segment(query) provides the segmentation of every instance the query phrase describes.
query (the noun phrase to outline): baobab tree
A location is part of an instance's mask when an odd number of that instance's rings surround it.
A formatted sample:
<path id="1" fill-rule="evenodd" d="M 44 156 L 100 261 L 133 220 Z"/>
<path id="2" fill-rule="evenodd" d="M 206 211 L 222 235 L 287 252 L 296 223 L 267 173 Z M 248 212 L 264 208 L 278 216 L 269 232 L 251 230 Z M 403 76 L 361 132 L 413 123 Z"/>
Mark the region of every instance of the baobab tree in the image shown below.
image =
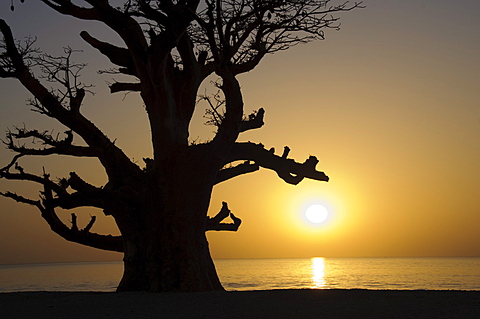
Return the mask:
<path id="1" fill-rule="evenodd" d="M 113 68 L 104 71 L 131 77 L 130 83 L 117 81 L 110 84 L 110 92 L 138 92 L 143 103 L 149 120 L 153 158 L 144 158 L 143 166 L 136 163 L 80 111 L 90 87 L 79 81 L 79 74 L 84 65 L 72 62 L 73 49 L 66 49 L 64 56 L 52 56 L 35 49 L 33 40 L 17 41 L 6 22 L 0 19 L 0 30 L 3 37 L 0 48 L 0 77 L 16 79 L 33 95 L 30 104 L 36 112 L 56 120 L 68 129 L 62 137 L 51 132 L 17 128 L 7 132 L 4 142 L 16 154 L 0 171 L 0 178 L 35 183 L 42 187 L 39 199 L 29 198 L 17 193 L 5 191 L 2 195 L 37 208 L 52 230 L 66 240 L 101 249 L 124 253 L 124 273 L 117 291 L 191 291 L 222 290 L 208 247 L 205 231 L 236 231 L 242 221 L 231 213 L 225 202 L 216 217 L 207 217 L 213 185 L 264 168 L 272 170 L 287 183 L 296 185 L 305 178 L 328 182 L 328 177 L 316 168 L 318 159 L 312 155 L 302 163 L 289 158 L 288 146 L 280 156 L 260 144 L 237 142 L 240 133 L 262 127 L 265 111 L 261 109 L 246 116 L 238 75 L 252 70 L 269 54 L 288 49 L 298 44 L 324 38 L 324 29 L 339 28 L 338 18 L 332 14 L 360 7 L 361 3 L 332 4 L 330 0 L 131 0 L 116 8 L 106 0 L 41 0 L 44 4 L 59 13 L 77 19 L 98 21 L 110 28 L 123 40 L 124 46 L 117 46 L 84 31 L 80 33 L 81 38 L 111 61 Z M 55 181 L 48 172 L 38 175 L 30 173 L 21 164 L 22 157 L 56 155 L 97 158 L 103 167 L 108 181 L 103 187 L 94 186 L 74 172 Z M 76 215 L 72 214 L 71 225 L 64 224 L 57 215 L 57 209 L 71 210 L 80 207 L 94 207 L 113 217 L 121 236 L 102 235 L 91 232 L 95 217 L 83 228 L 78 228 Z M 209 123 L 216 126 L 216 133 L 210 141 L 199 143 L 189 142 L 189 125 L 200 98 L 209 103 Z M 203 80 L 216 74 L 218 94 L 200 96 L 198 92 Z M 229 215 L 234 223 L 223 222 Z M 34 138 L 37 144 L 23 143 Z"/>

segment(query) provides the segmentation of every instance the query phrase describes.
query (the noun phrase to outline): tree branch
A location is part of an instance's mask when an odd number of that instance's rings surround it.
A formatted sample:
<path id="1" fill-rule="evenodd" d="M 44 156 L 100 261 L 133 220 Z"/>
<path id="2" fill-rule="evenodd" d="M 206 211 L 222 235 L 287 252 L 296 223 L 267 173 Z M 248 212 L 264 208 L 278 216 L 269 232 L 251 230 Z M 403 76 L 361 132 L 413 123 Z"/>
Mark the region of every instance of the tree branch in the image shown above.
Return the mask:
<path id="1" fill-rule="evenodd" d="M 105 42 L 101 42 L 88 35 L 88 33 L 82 33 L 82 37 L 89 43 L 98 49 L 102 48 L 104 54 L 109 58 L 117 62 L 121 65 L 126 64 L 127 74 L 134 74 L 140 77 L 148 77 L 146 70 L 145 60 L 148 44 L 139 22 L 134 19 L 131 14 L 112 7 L 108 1 L 100 0 L 86 0 L 93 8 L 85 8 L 72 4 L 72 0 L 41 0 L 45 3 L 58 12 L 63 14 L 68 15 L 85 20 L 94 20 L 102 22 L 109 27 L 120 36 L 128 48 L 128 52 L 134 65 L 130 65 L 128 58 L 125 54 L 121 54 L 117 57 L 113 57 L 113 52 L 121 53 L 126 52 Z"/>
<path id="2" fill-rule="evenodd" d="M 45 188 L 44 195 L 45 197 L 43 201 L 29 199 L 11 192 L 3 193 L 0 192 L 0 195 L 14 200 L 18 202 L 31 205 L 37 207 L 41 213 L 42 218 L 47 222 L 52 230 L 66 240 L 88 246 L 99 249 L 111 251 L 124 252 L 122 236 L 102 235 L 90 232 L 96 217 L 93 216 L 85 228 L 79 230 L 76 221 L 77 219 L 75 214 L 72 214 L 72 224 L 71 228 L 67 227 L 58 217 L 53 207 L 52 207 L 47 204 L 52 198 L 51 191 L 47 188 Z"/>
<path id="3" fill-rule="evenodd" d="M 207 217 L 207 222 L 206 231 L 237 231 L 242 221 L 233 214 L 228 207 L 228 205 L 226 202 L 222 202 L 222 207 L 219 213 L 214 217 Z M 226 217 L 230 217 L 233 221 L 233 223 L 221 223 Z"/>
<path id="4" fill-rule="evenodd" d="M 222 78 L 221 88 L 224 94 L 225 100 L 225 113 L 221 123 L 219 124 L 217 132 L 211 143 L 216 146 L 217 150 L 224 149 L 228 149 L 236 140 L 240 131 L 243 113 L 243 99 L 240 86 L 238 81 L 228 68 L 223 68 L 221 71 L 217 70 L 217 74 Z"/>
<path id="5" fill-rule="evenodd" d="M 331 0 L 309 0 L 299 1 L 295 0 L 269 1 L 213 1 L 207 1 L 207 8 L 197 14 L 196 21 L 199 26 L 190 31 L 202 46 L 208 46 L 212 54 L 211 58 L 222 66 L 229 66 L 231 72 L 236 75 L 252 70 L 262 59 L 266 54 L 288 49 L 298 44 L 325 38 L 324 29 L 339 29 L 338 17 L 334 17 L 333 14 L 363 7 L 361 2 L 350 3 L 346 1 L 339 5 L 330 5 Z"/>
<path id="6" fill-rule="evenodd" d="M 128 50 L 128 49 L 118 47 L 108 43 L 100 41 L 91 36 L 87 31 L 83 31 L 79 34 L 85 41 L 98 50 L 110 60 L 113 64 L 124 67 L 128 70 L 123 72 L 131 75 L 135 73 L 135 69 L 133 60 Z"/>
<path id="7" fill-rule="evenodd" d="M 0 178 L 4 178 L 8 180 L 21 180 L 33 182 L 43 186 L 51 192 L 55 192 L 55 195 L 43 201 L 51 207 L 60 207 L 66 209 L 89 206 L 103 209 L 106 214 L 115 209 L 119 205 L 117 200 L 113 199 L 115 196 L 120 197 L 124 195 L 102 189 L 89 184 L 81 179 L 75 172 L 70 172 L 70 179 L 62 179 L 57 183 L 50 180 L 49 175 L 44 173 L 44 177 L 24 172 L 24 170 L 14 161 L 15 167 L 20 173 L 14 173 L 8 172 L 12 165 L 8 165 L 0 170 Z M 70 187 L 77 191 L 71 194 L 67 192 L 67 188 Z"/>
<path id="8" fill-rule="evenodd" d="M 9 164 L 4 167 L 0 169 L 0 177 L 2 176 L 1 173 L 5 172 L 9 172 L 8 171 L 12 166 L 17 164 L 17 160 L 25 155 L 23 154 L 18 154 L 16 155 L 15 155 Z"/>
<path id="9" fill-rule="evenodd" d="M 230 179 L 238 176 L 244 174 L 252 172 L 259 170 L 259 165 L 255 163 L 250 163 L 250 161 L 245 161 L 244 163 L 231 167 L 221 169 L 216 175 L 215 184 L 217 184 Z"/>
<path id="10" fill-rule="evenodd" d="M 64 209 L 71 209 L 79 207 L 84 207 L 88 206 L 100 208 L 104 210 L 104 212 L 109 210 L 109 207 L 113 206 L 117 203 L 113 200 L 111 192 L 104 189 L 96 187 L 86 182 L 78 176 L 75 172 L 71 172 L 69 178 L 60 180 L 59 185 L 65 189 L 69 186 L 77 192 L 69 194 L 68 193 L 60 194 L 55 198 L 51 199 L 50 205 L 56 207 L 60 207 Z"/>
<path id="11" fill-rule="evenodd" d="M 79 229 L 76 225 L 76 218 L 75 214 L 72 214 L 72 228 L 68 228 L 57 216 L 53 208 L 41 207 L 42 216 L 49 225 L 52 231 L 53 231 L 66 240 L 87 246 L 99 249 L 111 251 L 122 252 L 124 251 L 122 236 L 103 235 L 90 232 L 90 230 L 95 220 L 93 217 L 84 229 Z M 74 219 L 75 220 L 75 224 L 73 224 Z"/>
<path id="12" fill-rule="evenodd" d="M 86 8 L 75 5 L 69 0 L 40 0 L 51 8 L 58 12 L 66 15 L 70 15 L 81 19 L 90 20 L 99 20 L 100 16 L 99 12 L 94 8 Z"/>
<path id="13" fill-rule="evenodd" d="M 146 18 L 155 21 L 160 25 L 165 26 L 163 27 L 168 27 L 171 25 L 171 21 L 168 17 L 168 16 L 163 13 L 152 8 L 148 2 L 144 0 L 139 0 L 138 3 L 140 9 L 143 13 L 145 17 Z"/>
<path id="14" fill-rule="evenodd" d="M 10 173 L 7 168 L 5 171 L 8 166 L 0 170 L 0 178 L 4 178 L 8 180 L 21 180 L 30 181 L 38 184 L 48 188 L 55 191 L 58 196 L 63 196 L 68 195 L 67 191 L 61 186 L 55 183 L 49 179 L 49 175 L 45 173 L 44 177 L 28 173 L 25 173 L 21 167 L 20 168 L 17 163 L 16 167 L 21 173 Z"/>
<path id="15" fill-rule="evenodd" d="M 141 83 L 129 83 L 115 82 L 110 85 L 110 91 L 111 93 L 115 93 L 123 91 L 137 92 L 141 92 L 142 90 L 142 88 Z"/>
<path id="16" fill-rule="evenodd" d="M 316 165 L 319 161 L 316 157 L 311 156 L 303 163 L 298 163 L 293 160 L 287 158 L 290 149 L 286 146 L 283 154 L 281 157 L 274 154 L 274 150 L 273 147 L 270 151 L 266 150 L 262 144 L 249 143 L 235 143 L 231 152 L 227 157 L 226 163 L 229 163 L 240 160 L 247 160 L 252 161 L 259 166 L 265 168 L 270 169 L 275 171 L 279 177 L 283 179 L 287 183 L 295 185 L 302 181 L 305 178 L 321 181 L 327 181 L 330 179 L 324 173 L 316 170 Z"/>
<path id="17" fill-rule="evenodd" d="M 141 169 L 128 158 L 100 129 L 78 112 L 78 104 L 81 99 L 82 94 L 74 96 L 73 109 L 65 108 L 60 99 L 46 88 L 40 82 L 31 72 L 30 68 L 23 59 L 15 44 L 12 33 L 6 22 L 0 19 L 0 31 L 3 33 L 6 50 L 5 54 L 10 58 L 11 63 L 15 70 L 15 77 L 22 83 L 25 88 L 31 92 L 41 105 L 41 110 L 45 110 L 43 113 L 58 120 L 61 123 L 80 135 L 87 144 L 92 147 L 103 151 L 97 156 L 105 168 L 110 179 L 123 178 L 117 172 L 122 172 L 126 175 L 137 174 L 141 174 Z M 70 6 L 70 1 L 56 1 L 61 5 Z M 72 89 L 67 85 L 67 90 Z M 107 2 L 101 1 L 104 5 Z"/>
<path id="18" fill-rule="evenodd" d="M 263 122 L 265 112 L 263 108 L 259 108 L 258 112 L 250 114 L 248 120 L 243 120 L 241 123 L 240 128 L 240 132 L 246 132 L 244 131 L 260 128 L 264 125 L 264 120 Z"/>
<path id="19" fill-rule="evenodd" d="M 28 204 L 33 206 L 40 207 L 41 205 L 40 200 L 33 200 L 22 196 L 12 192 L 0 192 L 0 195 L 6 197 L 6 198 L 10 198 L 20 203 Z"/>
<path id="20" fill-rule="evenodd" d="M 43 156 L 55 154 L 62 155 L 67 155 L 81 157 L 97 157 L 100 153 L 92 147 L 77 146 L 72 145 L 73 139 L 73 131 L 65 131 L 66 137 L 61 140 L 58 137 L 54 138 L 48 131 L 40 132 L 37 130 L 28 130 L 24 128 L 15 128 L 17 132 L 7 132 L 7 142 L 5 142 L 8 148 L 20 154 L 27 155 L 36 155 Z M 27 139 L 32 138 L 34 144 L 37 139 L 41 141 L 43 145 L 47 145 L 52 146 L 39 149 L 33 148 L 29 148 L 23 145 L 19 146 L 15 145 L 15 140 Z"/>

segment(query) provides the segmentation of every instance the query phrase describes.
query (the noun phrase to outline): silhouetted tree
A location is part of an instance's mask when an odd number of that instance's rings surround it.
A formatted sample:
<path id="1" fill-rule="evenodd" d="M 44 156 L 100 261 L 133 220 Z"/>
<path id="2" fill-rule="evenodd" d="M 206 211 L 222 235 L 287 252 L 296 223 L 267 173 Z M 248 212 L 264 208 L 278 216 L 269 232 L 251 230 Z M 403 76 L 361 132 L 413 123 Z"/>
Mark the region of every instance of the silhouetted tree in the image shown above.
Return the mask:
<path id="1" fill-rule="evenodd" d="M 39 199 L 32 199 L 7 191 L 1 195 L 36 207 L 54 232 L 67 240 L 96 248 L 124 253 L 124 274 L 117 291 L 198 291 L 223 289 L 210 256 L 205 232 L 212 230 L 236 231 L 242 221 L 231 214 L 226 202 L 215 218 L 206 217 L 213 185 L 262 168 L 274 170 L 286 183 L 297 184 L 305 178 L 326 182 L 329 177 L 316 169 L 317 159 L 313 155 L 301 164 L 288 157 L 288 146 L 280 157 L 260 144 L 235 142 L 241 132 L 263 127 L 264 109 L 245 117 L 241 89 L 236 76 L 254 69 L 267 54 L 285 50 L 298 44 L 324 38 L 324 28 L 338 28 L 338 19 L 331 14 L 359 7 L 360 3 L 332 5 L 330 0 L 129 0 L 120 8 L 113 7 L 107 0 L 84 0 L 85 7 L 68 0 L 41 0 L 44 4 L 59 13 L 79 19 L 100 21 L 119 35 L 126 47 L 120 47 L 98 39 L 83 30 L 79 36 L 115 64 L 114 73 L 131 76 L 133 82 L 116 82 L 110 85 L 111 92 L 139 92 L 149 118 L 153 158 L 144 158 L 144 168 L 137 165 L 96 126 L 82 114 L 81 107 L 88 88 L 77 79 L 84 65 L 72 63 L 72 49 L 65 49 L 65 56 L 59 57 L 44 54 L 33 48 L 33 41 L 17 42 L 5 21 L 0 20 L 0 30 L 3 35 L 0 54 L 0 78 L 16 78 L 33 96 L 30 103 L 35 111 L 56 120 L 69 129 L 62 138 L 51 133 L 17 128 L 7 133 L 5 144 L 17 154 L 0 172 L 0 178 L 33 182 L 43 186 Z M 43 156 L 51 154 L 97 158 L 104 167 L 109 183 L 97 188 L 72 171 L 69 177 L 54 181 L 45 171 L 42 176 L 29 173 L 17 163 L 23 156 Z M 218 128 L 212 141 L 196 144 L 188 142 L 190 122 L 197 103 L 199 86 L 211 74 L 217 74 L 219 93 L 212 97 L 202 96 L 210 105 L 209 122 Z M 85 228 L 80 229 L 73 213 L 70 228 L 57 217 L 56 209 L 73 209 L 79 207 L 97 207 L 113 217 L 122 236 L 102 235 L 90 232 L 95 216 Z M 42 148 L 29 147 L 21 142 L 32 138 L 45 144 Z M 61 89 L 47 89 L 45 82 L 55 82 Z M 234 223 L 222 223 L 229 215 Z M 82 143 L 74 143 L 74 139 L 82 139 Z"/>

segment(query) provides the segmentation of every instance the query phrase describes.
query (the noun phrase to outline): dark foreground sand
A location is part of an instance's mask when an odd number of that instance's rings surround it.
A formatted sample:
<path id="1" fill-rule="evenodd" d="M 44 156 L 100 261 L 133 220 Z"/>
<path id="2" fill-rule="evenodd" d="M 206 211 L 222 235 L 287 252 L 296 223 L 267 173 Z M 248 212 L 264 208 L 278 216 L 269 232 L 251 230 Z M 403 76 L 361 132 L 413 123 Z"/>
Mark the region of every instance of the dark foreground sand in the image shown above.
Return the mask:
<path id="1" fill-rule="evenodd" d="M 461 318 L 480 318 L 480 291 L 449 291 L 339 290 L 283 290 L 236 292 L 180 293 L 161 293 L 157 294 L 139 293 L 55 292 L 34 292 L 0 293 L 0 318 L 50 318 L 66 318 L 70 319 L 81 318 L 251 318 Z"/>

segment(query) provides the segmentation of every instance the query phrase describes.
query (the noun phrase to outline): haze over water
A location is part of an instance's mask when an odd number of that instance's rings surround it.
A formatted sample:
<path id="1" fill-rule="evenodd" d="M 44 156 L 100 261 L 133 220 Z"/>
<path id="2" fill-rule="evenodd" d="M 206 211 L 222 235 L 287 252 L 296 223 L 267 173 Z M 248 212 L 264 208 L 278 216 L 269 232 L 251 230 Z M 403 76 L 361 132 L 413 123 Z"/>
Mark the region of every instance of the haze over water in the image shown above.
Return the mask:
<path id="1" fill-rule="evenodd" d="M 300 289 L 395 289 L 408 290 L 417 289 L 440 290 L 480 290 L 480 257 L 466 258 L 309 258 L 287 259 L 217 259 L 215 262 L 219 276 L 226 290 L 232 291 L 237 290 Z M 0 292 L 33 291 L 114 291 L 121 277 L 123 266 L 121 262 L 98 262 L 94 263 L 69 263 L 6 265 L 0 266 Z"/>

